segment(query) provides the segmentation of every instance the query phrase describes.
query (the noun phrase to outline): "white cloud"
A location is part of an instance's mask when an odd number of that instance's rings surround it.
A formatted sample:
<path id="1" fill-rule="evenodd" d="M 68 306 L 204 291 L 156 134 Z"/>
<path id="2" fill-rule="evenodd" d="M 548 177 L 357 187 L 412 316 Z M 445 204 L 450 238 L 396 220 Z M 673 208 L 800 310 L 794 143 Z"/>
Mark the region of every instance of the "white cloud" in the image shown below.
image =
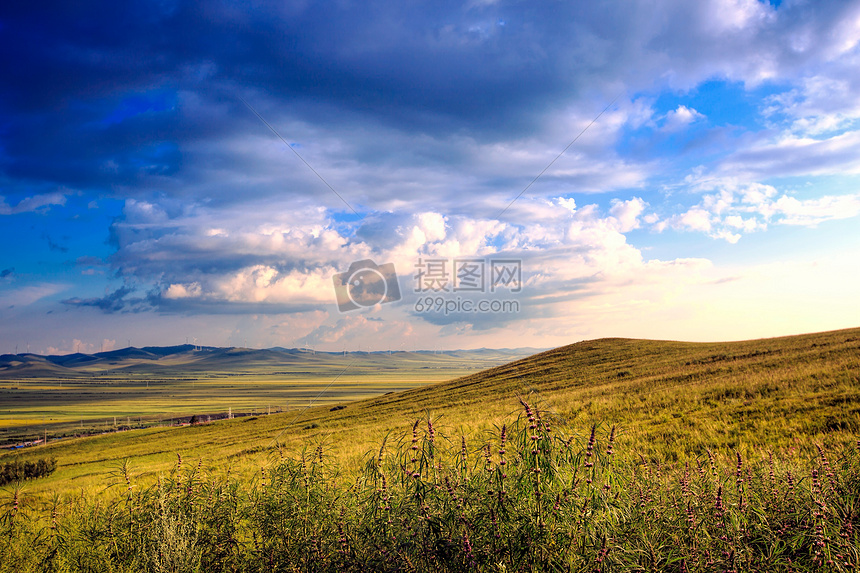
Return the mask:
<path id="1" fill-rule="evenodd" d="M 470 324 L 475 333 L 527 323 L 536 317 L 578 316 L 580 305 L 627 305 L 625 298 L 633 284 L 643 285 L 636 299 L 647 305 L 663 297 L 662 290 L 684 288 L 679 276 L 686 272 L 693 283 L 701 279 L 702 261 L 647 261 L 640 250 L 628 242 L 625 233 L 641 227 L 647 203 L 641 197 L 616 198 L 605 212 L 593 203 L 577 207 L 575 199 L 546 200 L 524 196 L 512 206 L 507 222 L 428 210 L 411 214 L 372 214 L 357 229 L 338 223 L 319 210 L 286 210 L 270 204 L 264 209 L 252 203 L 232 207 L 229 213 L 191 204 L 171 217 L 171 205 L 133 203 L 127 220 L 116 223 L 121 246 L 113 260 L 127 277 L 158 282 L 163 303 L 173 310 L 185 309 L 193 315 L 233 305 L 254 305 L 262 311 L 287 307 L 304 318 L 292 334 L 306 342 L 319 344 L 361 340 L 360 329 L 378 328 L 381 336 L 392 337 L 401 324 L 410 324 L 424 335 L 452 324 Z M 522 297 L 523 311 L 515 316 L 484 316 L 463 322 L 463 317 L 412 316 L 408 298 L 413 294 L 415 265 L 419 256 L 452 257 L 462 256 L 522 258 L 525 285 Z M 334 313 L 336 303 L 332 275 L 346 270 L 351 262 L 367 258 L 383 263 L 395 263 L 405 301 L 371 310 L 380 320 L 357 320 Z M 290 332 L 271 326 L 281 339 Z"/>
<path id="2" fill-rule="evenodd" d="M 769 202 L 771 198 L 778 194 L 775 187 L 758 183 L 749 183 L 739 190 L 742 202 L 752 205 L 763 205 Z M 733 193 L 737 187 L 737 183 L 730 181 L 728 184 Z"/>
<path id="3" fill-rule="evenodd" d="M 669 111 L 665 116 L 665 120 L 661 130 L 671 132 L 681 131 L 694 122 L 703 119 L 705 116 L 694 109 L 688 107 L 680 104 L 677 109 Z"/>
<path id="4" fill-rule="evenodd" d="M 574 198 L 568 198 L 560 197 L 556 199 L 556 200 L 559 205 L 568 210 L 572 212 L 576 212 L 576 203 Z"/>
<path id="5" fill-rule="evenodd" d="M 652 227 L 657 233 L 669 228 L 681 230 L 703 232 L 714 238 L 723 239 L 731 243 L 737 243 L 741 237 L 741 232 L 746 233 L 766 230 L 769 224 L 814 227 L 826 221 L 850 218 L 860 215 L 860 193 L 835 196 L 827 195 L 816 198 L 800 199 L 784 193 L 780 195 L 775 187 L 758 183 L 744 184 L 735 179 L 706 179 L 693 187 L 700 191 L 709 190 L 713 192 L 703 194 L 701 202 L 683 212 L 655 222 Z"/>
<path id="6" fill-rule="evenodd" d="M 774 19 L 773 9 L 766 4 L 755 0 L 725 0 L 721 2 L 703 2 L 702 11 L 705 24 L 716 33 L 723 33 L 736 32 L 760 27 L 766 23 L 772 23 Z"/>
<path id="7" fill-rule="evenodd" d="M 745 147 L 730 155 L 719 165 L 717 172 L 724 177 L 741 177 L 747 180 L 759 180 L 771 177 L 783 177 L 791 175 L 805 175 L 809 176 L 839 174 L 860 174 L 860 131 L 850 131 L 845 133 L 822 139 L 784 134 L 774 140 L 765 140 Z"/>
<path id="8" fill-rule="evenodd" d="M 695 231 L 710 232 L 712 228 L 711 216 L 710 212 L 700 207 L 694 207 L 679 216 L 673 226 L 678 226 L 676 227 Z"/>
<path id="9" fill-rule="evenodd" d="M 796 225 L 813 227 L 825 221 L 850 218 L 860 215 L 860 193 L 851 195 L 835 196 L 826 196 L 816 199 L 800 200 L 786 195 L 782 196 L 772 204 L 772 214 L 781 216 L 780 223 L 788 225 Z"/>
<path id="10" fill-rule="evenodd" d="M 0 195 L 0 215 L 11 215 L 37 211 L 52 206 L 61 206 L 66 204 L 66 195 L 59 192 L 40 194 L 25 198 L 19 201 L 16 205 L 12 206 L 8 205 L 4 197 Z"/>
<path id="11" fill-rule="evenodd" d="M 860 116 L 860 103 L 854 95 L 860 87 L 860 79 L 854 73 L 844 73 L 840 70 L 829 70 L 830 74 L 818 74 L 802 78 L 796 88 L 769 96 L 765 101 L 764 114 L 778 126 L 780 116 L 786 116 L 790 122 L 789 129 L 799 137 L 807 136 L 816 137 L 828 133 L 834 134 L 839 130 L 847 128 Z"/>
<path id="12" fill-rule="evenodd" d="M 763 228 L 762 224 L 754 218 L 744 218 L 738 215 L 731 215 L 726 217 L 723 222 L 729 227 L 749 233 Z"/>
<path id="13" fill-rule="evenodd" d="M 212 279 L 212 290 L 206 295 L 215 300 L 222 300 L 232 302 L 254 302 L 304 304 L 318 304 L 332 301 L 334 296 L 332 277 L 337 269 L 327 267 L 306 271 L 295 270 L 283 273 L 272 267 L 261 265 L 256 265 L 241 270 L 231 275 Z"/>
<path id="14" fill-rule="evenodd" d="M 123 210 L 128 225 L 138 225 L 138 226 L 150 224 L 162 223 L 169 218 L 164 208 L 152 202 L 142 200 L 128 199 Z"/>
<path id="15" fill-rule="evenodd" d="M 419 229 L 425 241 L 435 242 L 444 239 L 446 235 L 446 224 L 445 217 L 438 213 L 429 212 L 427 213 L 422 213 L 417 216 L 417 224 L 415 228 Z"/>
<path id="16" fill-rule="evenodd" d="M 639 218 L 647 204 L 643 199 L 636 197 L 627 201 L 623 201 L 616 199 L 612 200 L 612 205 L 610 209 L 610 215 L 615 219 L 617 231 L 624 233 L 639 228 L 640 226 Z"/>
<path id="17" fill-rule="evenodd" d="M 194 297 L 199 297 L 202 292 L 201 285 L 197 281 L 186 285 L 180 284 L 170 284 L 161 295 L 168 299 L 176 299 Z"/>

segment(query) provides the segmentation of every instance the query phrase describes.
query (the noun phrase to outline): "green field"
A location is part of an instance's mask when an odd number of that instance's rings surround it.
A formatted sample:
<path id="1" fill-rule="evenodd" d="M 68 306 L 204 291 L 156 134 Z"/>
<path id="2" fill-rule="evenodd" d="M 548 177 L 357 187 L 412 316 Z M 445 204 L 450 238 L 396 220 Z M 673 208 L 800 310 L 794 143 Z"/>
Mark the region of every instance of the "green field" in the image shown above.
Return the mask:
<path id="1" fill-rule="evenodd" d="M 301 560 L 318 550 L 322 570 L 409 570 L 432 570 L 437 559 L 446 564 L 437 570 L 471 570 L 472 560 L 484 570 L 680 570 L 681 559 L 689 570 L 819 570 L 831 560 L 830 570 L 854 570 L 860 563 L 857 540 L 860 530 L 858 435 L 860 428 L 860 328 L 799 336 L 729 343 L 691 343 L 620 339 L 585 341 L 456 379 L 351 402 L 336 411 L 328 405 L 179 428 L 154 428 L 60 441 L 1 455 L 0 462 L 55 457 L 59 463 L 54 474 L 4 490 L 5 506 L 31 512 L 36 524 L 61 507 L 69 520 L 98 506 L 108 513 L 95 513 L 99 539 L 115 539 L 108 525 L 123 515 L 137 515 L 122 530 L 154 544 L 168 530 L 179 536 L 176 523 L 159 532 L 135 529 L 144 512 L 170 507 L 198 525 L 198 533 L 219 527 L 208 513 L 186 513 L 216 497 L 235 511 L 235 553 L 216 555 L 219 532 L 187 556 L 218 570 L 232 566 L 255 571 L 261 551 Z M 111 557 L 118 570 L 159 570 L 146 552 L 131 546 Z M 508 471 L 517 479 L 511 502 L 483 503 L 501 491 L 495 480 Z M 501 463 L 500 432 L 504 424 L 512 434 L 509 471 Z M 399 557 L 387 565 L 373 560 L 375 553 L 388 542 Z M 523 517 L 494 528 L 496 512 L 515 510 Z M 400 521 L 378 522 L 379 529 L 367 530 L 360 524 L 377 521 L 383 508 Z M 378 501 L 381 475 L 391 481 L 391 501 Z M 540 419 L 528 425 L 520 399 L 527 402 Z M 563 547 L 551 544 L 546 527 L 568 540 Z M 686 533 L 675 524 L 689 519 L 700 525 Z M 596 462 L 587 464 L 593 428 Z M 413 467 L 416 481 L 405 480 L 403 470 Z M 86 534 L 68 521 L 69 536 Z M 611 434 L 615 457 L 605 456 Z M 523 534 L 549 544 L 532 546 Z M 294 570 L 315 570 L 307 560 Z M 498 533 L 508 545 L 495 546 Z M 500 554 L 504 569 L 493 563 Z M 275 523 L 264 515 L 282 516 Z"/>
<path id="2" fill-rule="evenodd" d="M 141 472 L 152 475 L 169 467 L 179 453 L 221 468 L 230 462 L 257 471 L 276 442 L 292 449 L 321 439 L 353 466 L 389 432 L 402 432 L 417 418 L 430 414 L 458 432 L 476 435 L 494 428 L 518 409 L 518 397 L 526 397 L 544 407 L 563 425 L 585 427 L 594 423 L 618 425 L 619 439 L 654 459 L 680 459 L 701 454 L 705 448 L 725 451 L 767 449 L 801 453 L 812 448 L 810 438 L 824 443 L 849 442 L 860 426 L 860 328 L 802 336 L 729 343 L 692 343 L 613 339 L 581 342 L 460 378 L 354 402 L 342 410 L 331 412 L 332 402 L 345 403 L 348 392 L 404 385 L 402 374 L 346 372 L 335 383 L 346 385 L 362 379 L 340 399 L 327 397 L 308 409 L 306 400 L 338 375 L 332 372 L 310 384 L 309 391 L 287 412 L 181 428 L 160 427 L 59 442 L 0 455 L 0 459 L 56 456 L 60 466 L 52 478 L 28 486 L 33 493 L 71 489 L 98 484 L 117 461 L 128 457 Z M 163 416 L 170 411 L 191 415 L 196 411 L 188 406 L 207 393 L 194 382 L 172 383 L 150 404 L 123 395 L 118 402 L 74 399 L 63 405 L 72 421 L 79 411 L 92 410 L 96 419 L 123 415 L 131 405 Z M 268 386 L 215 380 L 204 382 L 207 391 L 224 387 L 239 397 L 243 388 L 254 395 L 245 403 L 262 414 L 270 399 L 262 399 Z M 233 396 L 213 396 L 223 413 Z M 272 399 L 273 405 L 290 406 L 289 401 Z M 278 387 L 271 392 L 291 392 L 288 387 Z M 432 373 L 443 377 L 451 372 L 440 370 Z M 136 391 L 146 393 L 142 383 Z"/>
<path id="3" fill-rule="evenodd" d="M 498 352 L 414 353 L 410 352 L 329 354 L 304 352 L 297 355 L 281 355 L 272 352 L 229 349 L 211 349 L 207 352 L 181 352 L 156 360 L 141 360 L 131 348 L 123 359 L 112 354 L 109 360 L 73 361 L 68 367 L 47 369 L 42 361 L 29 368 L 0 369 L 0 445 L 41 439 L 47 433 L 49 439 L 111 431 L 117 428 L 138 428 L 187 421 L 195 415 L 201 420 L 302 410 L 310 404 L 323 407 L 409 389 L 457 377 L 508 361 L 523 352 Z"/>
<path id="4" fill-rule="evenodd" d="M 429 372 L 404 372 L 375 374 L 353 373 L 329 385 L 335 377 L 287 376 L 255 376 L 251 374 L 226 378 L 217 377 L 193 380 L 184 379 L 85 381 L 30 380 L 24 381 L 0 381 L 0 394 L 4 407 L 0 412 L 0 436 L 8 436 L 3 441 L 13 441 L 29 436 L 38 436 L 46 427 L 52 434 L 74 432 L 77 426 L 95 429 L 114 427 L 114 416 L 119 425 L 169 421 L 194 415 L 219 417 L 232 410 L 234 414 L 249 414 L 297 410 L 311 403 L 323 406 L 414 388 L 462 374 L 464 370 L 454 368 Z"/>

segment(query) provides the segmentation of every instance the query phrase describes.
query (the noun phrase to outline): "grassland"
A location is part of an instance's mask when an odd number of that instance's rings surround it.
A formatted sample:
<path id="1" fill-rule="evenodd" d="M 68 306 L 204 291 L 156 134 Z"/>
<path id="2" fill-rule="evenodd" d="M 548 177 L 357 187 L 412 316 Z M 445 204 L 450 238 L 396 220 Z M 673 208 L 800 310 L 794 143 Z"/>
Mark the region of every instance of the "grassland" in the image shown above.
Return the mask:
<path id="1" fill-rule="evenodd" d="M 442 353 L 417 353 L 413 352 L 332 354 L 320 352 L 206 348 L 198 351 L 192 345 L 172 348 L 127 349 L 90 356 L 53 357 L 57 364 L 33 355 L 0 357 L 0 445 L 37 439 L 47 433 L 49 438 L 102 433 L 118 428 L 136 428 L 167 425 L 196 416 L 200 419 L 225 418 L 230 413 L 237 415 L 297 411 L 312 402 L 321 407 L 395 392 L 461 376 L 526 355 L 523 351 L 465 351 Z"/>
<path id="2" fill-rule="evenodd" d="M 282 413 L 180 428 L 155 428 L 52 443 L 25 451 L 0 455 L 0 462 L 15 456 L 25 459 L 56 456 L 59 469 L 49 478 L 27 485 L 28 494 L 36 498 L 59 492 L 105 490 L 105 478 L 126 458 L 144 481 L 170 469 L 178 453 L 215 469 L 230 466 L 249 475 L 259 471 L 278 447 L 293 452 L 312 443 L 323 443 L 348 473 L 360 467 L 366 454 L 391 433 L 400 434 L 419 417 L 431 416 L 454 433 L 479 439 L 484 433 L 494 431 L 518 409 L 519 396 L 542 406 L 559 426 L 586 428 L 593 424 L 617 426 L 619 443 L 654 461 L 686 460 L 702 455 L 706 448 L 727 457 L 737 450 L 748 456 L 769 450 L 793 457 L 810 455 L 816 442 L 830 447 L 851 442 L 860 428 L 860 328 L 801 336 L 728 343 L 692 343 L 615 339 L 582 342 L 449 381 L 347 403 L 343 410 L 331 411 L 331 403 Z"/>
<path id="3" fill-rule="evenodd" d="M 547 414 L 523 401 L 521 414 L 478 443 L 446 433 L 430 417 L 416 420 L 402 440 L 385 440 L 345 482 L 340 461 L 324 445 L 289 453 L 279 450 L 252 480 L 184 463 L 182 457 L 154 483 L 143 487 L 127 460 L 117 466 L 111 480 L 116 492 L 109 501 L 81 495 L 54 496 L 39 507 L 24 503 L 21 487 L 15 487 L 0 514 L 0 573 L 36 571 L 164 571 L 463 572 L 612 571 L 735 572 L 856 571 L 860 561 L 860 447 L 816 448 L 818 454 L 803 463 L 773 455 L 757 459 L 736 454 L 730 461 L 711 454 L 680 465 L 650 461 L 618 446 L 615 428 L 577 435 L 555 425 Z"/>
<path id="4" fill-rule="evenodd" d="M 0 527 L 7 559 L 0 571 L 58 570 L 175 571 L 221 570 L 354 571 L 627 571 L 850 571 L 860 567 L 860 328 L 809 335 L 731 343 L 694 343 L 617 339 L 582 342 L 449 381 L 341 404 L 178 428 L 159 427 L 67 440 L 0 456 L 0 462 L 56 457 L 58 470 L 50 476 L 0 490 Z"/>

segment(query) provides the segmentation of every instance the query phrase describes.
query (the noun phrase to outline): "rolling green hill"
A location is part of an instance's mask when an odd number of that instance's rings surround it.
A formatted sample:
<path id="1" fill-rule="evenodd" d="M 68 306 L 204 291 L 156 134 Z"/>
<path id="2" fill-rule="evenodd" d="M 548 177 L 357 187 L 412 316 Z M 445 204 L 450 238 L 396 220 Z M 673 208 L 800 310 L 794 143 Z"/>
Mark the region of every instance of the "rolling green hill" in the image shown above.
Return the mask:
<path id="1" fill-rule="evenodd" d="M 584 341 L 449 381 L 344 404 L 342 410 L 327 406 L 181 428 L 157 428 L 63 441 L 0 456 L 0 461 L 55 456 L 59 469 L 50 477 L 27 485 L 32 496 L 82 488 L 103 489 L 109 474 L 126 458 L 143 481 L 170 469 L 178 454 L 215 468 L 228 466 L 250 475 L 268 464 L 280 448 L 293 451 L 320 442 L 349 468 L 358 468 L 364 458 L 388 433 L 403 434 L 417 418 L 430 418 L 453 435 L 463 434 L 479 440 L 482 433 L 494 429 L 518 410 L 519 396 L 545 409 L 555 425 L 586 430 L 593 424 L 618 426 L 618 445 L 650 459 L 669 461 L 701 456 L 706 448 L 726 454 L 736 450 L 755 456 L 768 449 L 790 456 L 806 456 L 817 444 L 844 444 L 854 440 L 860 426 L 860 328 L 815 334 L 729 343 L 696 343 L 619 339 Z"/>

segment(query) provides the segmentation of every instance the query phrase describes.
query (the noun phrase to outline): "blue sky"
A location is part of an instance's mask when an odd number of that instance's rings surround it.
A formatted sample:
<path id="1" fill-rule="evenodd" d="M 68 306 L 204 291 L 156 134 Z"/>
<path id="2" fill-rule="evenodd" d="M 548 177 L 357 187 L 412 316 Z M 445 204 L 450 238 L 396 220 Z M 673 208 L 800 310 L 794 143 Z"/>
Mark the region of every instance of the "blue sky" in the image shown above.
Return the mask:
<path id="1" fill-rule="evenodd" d="M 638 2 L 315 2 L 197 3 L 57 3 L 37 10 L 20 4 L 0 7 L 0 351 L 59 353 L 182 343 L 188 337 L 206 345 L 307 346 L 327 350 L 554 346 L 604 336 L 722 341 L 860 326 L 856 286 L 860 253 L 860 2 L 723 0 Z M 521 287 L 454 291 L 455 271 L 443 291 L 423 290 L 417 273 L 428 260 L 445 261 L 449 271 L 468 259 L 489 270 L 497 261 L 519 261 Z M 396 276 L 370 285 L 335 288 L 334 276 L 365 260 L 394 265 Z M 466 312 L 455 301 L 513 303 L 504 311 Z M 429 297 L 450 311 L 429 311 L 418 303 Z M 364 301 L 345 309 L 337 296 Z M 388 296 L 394 279 L 401 297 Z"/>

